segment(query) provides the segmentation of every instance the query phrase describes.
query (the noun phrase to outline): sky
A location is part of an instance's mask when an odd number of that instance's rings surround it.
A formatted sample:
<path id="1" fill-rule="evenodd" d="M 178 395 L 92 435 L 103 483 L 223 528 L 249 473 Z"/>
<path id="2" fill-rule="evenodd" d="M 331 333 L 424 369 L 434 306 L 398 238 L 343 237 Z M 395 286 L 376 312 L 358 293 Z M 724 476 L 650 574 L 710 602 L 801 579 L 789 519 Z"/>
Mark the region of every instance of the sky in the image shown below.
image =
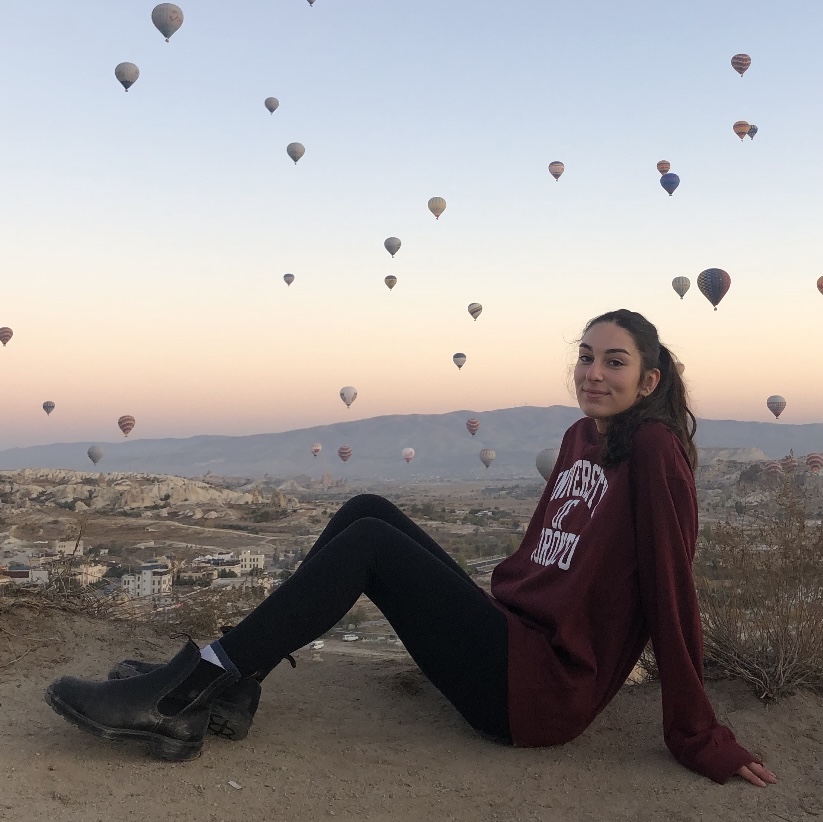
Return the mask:
<path id="1" fill-rule="evenodd" d="M 0 352 L 1 448 L 71 441 L 117 441 L 120 414 L 137 418 L 132 438 L 264 433 L 382 415 L 575 403 L 566 380 L 582 327 L 591 316 L 620 306 L 642 312 L 684 363 L 695 410 L 700 417 L 770 421 L 765 398 L 780 393 L 788 400 L 780 422 L 823 422 L 823 369 L 820 225 L 823 214 L 819 38 L 823 7 L 805 2 L 614 2 L 317 0 L 313 8 L 304 0 L 180 0 L 186 22 L 167 44 L 151 22 L 152 2 L 43 0 L 6 8 L 0 38 L 0 149 L 0 322 L 15 334 Z M 697 289 L 697 275 L 711 266 L 727 270 L 733 284 L 716 312 Z M 127 94 L 114 79 L 114 66 L 124 60 L 138 64 L 141 77 Z M 682 181 L 672 198 L 660 187 L 656 163 L 665 158 Z M 759 126 L 756 139 L 740 141 L 731 126 L 741 118 Z M 752 66 L 741 79 L 729 63 L 738 51 L 752 55 Z M 444 196 L 448 208 L 437 222 L 425 206 L 432 196 Z M 682 302 L 670 286 L 675 276 L 688 276 L 693 286 Z M 355 385 L 359 397 L 348 410 L 338 396 L 342 385 Z M 299 140 L 307 151 L 296 166 L 286 155 L 286 145 Z M 389 235 L 403 242 L 393 260 L 382 245 Z M 555 159 L 567 167 L 558 183 L 546 171 Z M 273 116 L 262 105 L 269 95 L 281 101 Z M 484 306 L 477 322 L 466 311 L 475 300 Z M 461 371 L 451 361 L 458 350 L 468 356 Z M 40 407 L 47 399 L 57 404 L 49 418 Z M 391 292 L 382 281 L 390 273 L 399 279 Z"/>

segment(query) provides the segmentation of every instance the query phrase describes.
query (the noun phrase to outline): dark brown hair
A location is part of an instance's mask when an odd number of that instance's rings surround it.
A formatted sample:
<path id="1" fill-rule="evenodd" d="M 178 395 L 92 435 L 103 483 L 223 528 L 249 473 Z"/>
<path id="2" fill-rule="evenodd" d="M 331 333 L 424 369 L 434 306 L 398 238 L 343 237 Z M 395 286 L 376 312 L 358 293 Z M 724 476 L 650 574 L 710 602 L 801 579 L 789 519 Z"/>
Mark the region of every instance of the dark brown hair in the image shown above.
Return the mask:
<path id="1" fill-rule="evenodd" d="M 626 309 L 620 309 L 602 314 L 590 320 L 583 331 L 584 336 L 594 325 L 612 322 L 630 334 L 641 356 L 641 376 L 654 368 L 660 369 L 660 381 L 655 390 L 647 396 L 639 398 L 630 408 L 610 418 L 601 456 L 604 467 L 612 467 L 628 459 L 634 435 L 641 423 L 652 419 L 666 425 L 677 437 L 683 446 L 693 470 L 697 467 L 697 450 L 693 442 L 697 425 L 696 419 L 688 406 L 687 390 L 672 354 L 660 341 L 656 327 L 640 314 Z"/>

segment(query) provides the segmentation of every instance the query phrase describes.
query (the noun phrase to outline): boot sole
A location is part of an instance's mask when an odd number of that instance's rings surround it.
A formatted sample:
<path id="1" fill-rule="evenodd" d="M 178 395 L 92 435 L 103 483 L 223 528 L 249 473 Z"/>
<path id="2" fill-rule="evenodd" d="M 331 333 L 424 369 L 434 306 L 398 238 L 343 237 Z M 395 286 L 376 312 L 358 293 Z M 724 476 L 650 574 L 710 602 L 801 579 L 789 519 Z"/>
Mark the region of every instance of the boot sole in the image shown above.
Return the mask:
<path id="1" fill-rule="evenodd" d="M 55 712 L 81 729 L 101 738 L 113 741 L 137 741 L 148 742 L 150 754 L 158 759 L 175 762 L 192 760 L 198 757 L 202 748 L 202 742 L 185 742 L 150 732 L 112 728 L 100 724 L 79 713 L 60 699 L 49 686 L 45 693 L 45 700 Z"/>

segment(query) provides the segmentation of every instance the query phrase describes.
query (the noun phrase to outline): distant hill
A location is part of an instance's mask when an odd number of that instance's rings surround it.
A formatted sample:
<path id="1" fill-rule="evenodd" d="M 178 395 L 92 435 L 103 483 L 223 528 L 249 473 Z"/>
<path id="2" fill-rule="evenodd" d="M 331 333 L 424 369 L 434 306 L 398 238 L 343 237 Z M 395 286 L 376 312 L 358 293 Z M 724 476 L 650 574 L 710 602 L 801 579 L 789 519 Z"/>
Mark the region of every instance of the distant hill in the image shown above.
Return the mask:
<path id="1" fill-rule="evenodd" d="M 101 445 L 106 453 L 98 467 L 102 471 L 124 471 L 200 476 L 208 472 L 225 476 L 259 477 L 265 474 L 282 477 L 330 472 L 335 476 L 362 479 L 426 479 L 535 478 L 534 457 L 544 448 L 559 448 L 564 431 L 581 416 L 578 408 L 560 406 L 542 407 L 526 406 L 485 412 L 456 411 L 444 414 L 393 415 L 277 433 L 242 436 L 198 436 L 182 439 L 137 439 Z M 701 449 L 722 449 L 724 459 L 746 460 L 783 457 L 792 448 L 797 456 L 823 450 L 823 423 L 800 425 L 719 420 L 699 420 L 697 441 Z M 41 468 L 94 469 L 85 452 L 91 443 L 76 442 L 0 450 L 0 469 Z M 485 469 L 478 458 L 481 448 L 494 448 L 497 456 L 490 469 Z M 337 456 L 337 448 L 344 444 L 352 447 L 354 456 L 344 465 Z M 464 427 L 470 415 L 480 420 L 481 428 L 473 438 Z M 407 445 L 416 449 L 413 461 L 407 466 L 400 453 Z M 310 455 L 311 443 L 320 442 L 324 448 L 316 459 Z M 705 458 L 719 457 L 719 451 L 705 451 Z"/>

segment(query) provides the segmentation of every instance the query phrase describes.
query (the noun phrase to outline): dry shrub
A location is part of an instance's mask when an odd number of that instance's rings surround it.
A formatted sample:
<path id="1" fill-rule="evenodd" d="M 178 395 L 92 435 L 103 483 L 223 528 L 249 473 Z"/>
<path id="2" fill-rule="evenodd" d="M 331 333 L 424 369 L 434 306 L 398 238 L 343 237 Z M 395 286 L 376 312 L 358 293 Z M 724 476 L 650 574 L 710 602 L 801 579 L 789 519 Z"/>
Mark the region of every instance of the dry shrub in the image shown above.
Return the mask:
<path id="1" fill-rule="evenodd" d="M 219 590 L 205 590 L 198 592 L 196 596 L 182 598 L 178 604 L 147 613 L 146 619 L 163 625 L 176 632 L 185 633 L 197 638 L 205 638 L 218 636 L 220 627 L 237 623 L 259 604 L 265 596 L 264 590 L 260 585 L 249 588 L 230 588 Z"/>
<path id="2" fill-rule="evenodd" d="M 781 483 L 775 499 L 776 513 L 755 515 L 750 524 L 721 523 L 704 528 L 695 568 L 695 574 L 703 619 L 706 662 L 716 664 L 723 672 L 751 683 L 761 699 L 772 699 L 803 689 L 823 692 L 823 525 L 807 522 L 806 511 L 809 498 L 788 475 Z"/>

